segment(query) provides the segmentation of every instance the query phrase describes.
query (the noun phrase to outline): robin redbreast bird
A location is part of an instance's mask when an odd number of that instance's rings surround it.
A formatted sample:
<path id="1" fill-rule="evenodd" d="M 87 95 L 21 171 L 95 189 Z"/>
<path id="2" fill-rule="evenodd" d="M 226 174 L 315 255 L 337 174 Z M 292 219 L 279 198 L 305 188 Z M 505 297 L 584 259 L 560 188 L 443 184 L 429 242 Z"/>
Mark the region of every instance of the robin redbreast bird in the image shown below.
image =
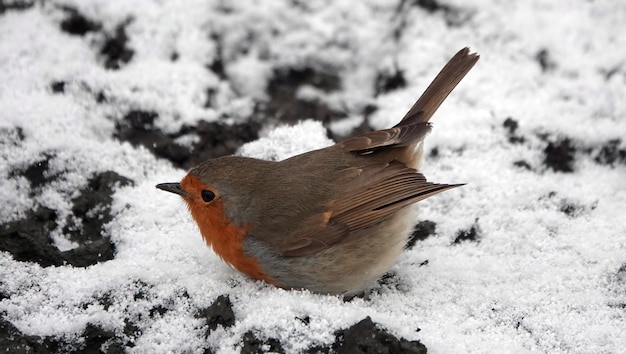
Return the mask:
<path id="1" fill-rule="evenodd" d="M 157 188 L 180 195 L 185 202 L 205 241 L 223 260 L 249 276 L 287 289 L 308 289 L 314 292 L 332 294 L 352 294 L 362 291 L 391 268 L 403 250 L 414 224 L 408 207 L 412 204 L 460 185 L 430 183 L 418 170 L 423 152 L 422 140 L 432 128 L 428 121 L 449 94 L 478 60 L 479 56 L 465 48 L 452 57 L 400 122 L 392 128 L 370 132 L 346 139 L 332 146 L 308 152 L 280 161 L 269 161 L 237 156 L 226 156 L 208 160 L 191 169 L 180 183 L 161 183 Z"/>

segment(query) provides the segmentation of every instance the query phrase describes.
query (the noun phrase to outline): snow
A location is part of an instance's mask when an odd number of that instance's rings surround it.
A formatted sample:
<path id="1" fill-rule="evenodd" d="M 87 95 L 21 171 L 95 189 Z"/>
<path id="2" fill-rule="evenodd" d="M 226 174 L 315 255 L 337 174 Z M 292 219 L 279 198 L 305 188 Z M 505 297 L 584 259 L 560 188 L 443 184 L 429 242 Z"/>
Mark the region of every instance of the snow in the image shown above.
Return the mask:
<path id="1" fill-rule="evenodd" d="M 292 126 L 280 126 L 267 133 L 267 136 L 246 144 L 240 148 L 239 153 L 244 156 L 275 161 L 282 160 L 312 150 L 323 148 L 332 145 L 333 141 L 329 139 L 325 136 L 326 130 L 320 122 L 310 120 L 306 120 L 298 123 Z M 301 139 L 303 140 L 294 144 L 294 139 Z"/>
<path id="2" fill-rule="evenodd" d="M 388 1 L 241 1 L 229 6 L 220 1 L 58 1 L 43 2 L 23 11 L 7 10 L 0 18 L 0 132 L 21 127 L 25 140 L 18 145 L 7 142 L 15 133 L 3 134 L 0 143 L 0 218 L 3 223 L 21 218 L 25 212 L 41 204 L 67 216 L 72 198 L 93 173 L 113 170 L 136 183 L 116 190 L 108 230 L 118 250 L 115 259 L 86 268 L 46 267 L 15 261 L 10 254 L 0 251 L 0 290 L 11 297 L 0 300 L 0 314 L 27 335 L 76 337 L 89 322 L 121 333 L 126 318 L 133 319 L 143 332 L 129 352 L 197 352 L 208 346 L 219 353 L 237 352 L 242 335 L 252 329 L 260 338 L 278 338 L 289 353 L 334 342 L 334 331 L 348 327 L 367 316 L 396 336 L 423 342 L 431 353 L 497 352 L 616 353 L 626 348 L 626 286 L 622 269 L 626 261 L 626 173 L 624 165 L 602 166 L 580 151 L 597 148 L 609 140 L 626 138 L 625 2 L 505 1 L 440 1 L 470 18 L 460 26 L 447 26 L 445 9 L 433 13 Z M 419 203 L 419 219 L 435 221 L 438 232 L 404 253 L 393 270 L 397 284 L 381 286 L 366 297 L 344 301 L 339 297 L 283 290 L 249 279 L 227 266 L 204 244 L 182 201 L 153 187 L 157 183 L 179 181 L 186 173 L 142 148 L 113 139 L 115 122 L 132 108 L 158 112 L 157 127 L 168 133 L 203 119 L 213 121 L 226 116 L 241 122 L 253 118 L 255 102 L 267 100 L 266 86 L 273 70 L 284 66 L 330 68 L 342 79 L 340 91 L 330 93 L 309 88 L 299 94 L 336 103 L 349 117 L 330 128 L 342 133 L 361 123 L 363 106 L 374 103 L 378 108 L 368 119 L 376 130 L 396 124 L 450 56 L 467 45 L 482 58 L 435 115 L 433 132 L 426 138 L 426 151 L 438 147 L 438 157 L 427 156 L 421 167 L 430 181 L 468 184 Z M 305 121 L 263 132 L 263 137 L 240 148 L 238 154 L 276 160 L 332 144 L 320 122 Z M 98 55 L 101 34 L 72 36 L 59 30 L 65 5 L 70 5 L 111 32 L 130 18 L 126 31 L 135 54 L 131 62 L 118 71 L 105 70 Z M 537 135 L 542 133 L 573 138 L 578 146 L 574 173 L 555 172 L 542 166 L 544 142 Z M 203 323 L 193 315 L 224 293 L 230 296 L 237 321 L 232 327 L 215 329 L 205 341 Z M 64 176 L 31 197 L 28 181 L 10 173 L 42 159 L 44 153 L 55 153 L 49 168 Z M 375 74 L 398 66 L 408 82 L 405 88 L 374 96 Z M 524 144 L 510 144 L 502 123 L 509 116 L 517 121 Z M 478 225 L 480 241 L 453 244 L 457 232 Z M 207 68 L 221 51 L 227 80 L 221 80 Z M 534 56 L 544 48 L 556 67 L 543 72 Z M 53 94 L 48 86 L 57 79 L 67 82 L 64 94 Z M 153 318 L 145 316 L 154 306 L 166 304 L 169 311 Z M 572 216 L 560 211 L 564 203 L 580 206 Z M 532 172 L 512 165 L 518 159 L 529 162 Z M 102 90 L 109 99 L 102 105 L 93 96 Z M 208 88 L 216 92 L 212 105 L 205 105 Z M 112 300 L 108 309 L 96 300 L 106 295 Z M 223 48 L 216 48 L 210 35 L 217 35 Z M 401 26 L 403 34 L 394 42 L 393 32 Z M 299 319 L 310 317 L 308 326 Z"/>

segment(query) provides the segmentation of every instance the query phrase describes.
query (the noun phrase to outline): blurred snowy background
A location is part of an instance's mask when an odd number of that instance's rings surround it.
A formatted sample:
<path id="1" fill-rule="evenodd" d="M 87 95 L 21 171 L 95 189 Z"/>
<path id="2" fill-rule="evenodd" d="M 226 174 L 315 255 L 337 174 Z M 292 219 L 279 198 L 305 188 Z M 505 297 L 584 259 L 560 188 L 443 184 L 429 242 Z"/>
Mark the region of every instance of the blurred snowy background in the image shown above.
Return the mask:
<path id="1" fill-rule="evenodd" d="M 365 349 L 441 353 L 495 352 L 616 353 L 626 347 L 626 28 L 626 1 L 462 1 L 458 0 L 368 1 L 106 1 L 0 0 L 0 347 L 15 352 L 217 352 L 352 352 Z M 467 45 L 482 57 L 433 118 L 434 130 L 427 138 L 423 173 L 432 181 L 468 185 L 418 203 L 415 236 L 395 268 L 362 296 L 351 299 L 278 289 L 249 279 L 222 263 L 204 244 L 182 201 L 154 188 L 155 183 L 181 180 L 188 168 L 208 158 L 235 153 L 275 160 L 330 144 L 331 140 L 396 124 L 452 54 Z"/>

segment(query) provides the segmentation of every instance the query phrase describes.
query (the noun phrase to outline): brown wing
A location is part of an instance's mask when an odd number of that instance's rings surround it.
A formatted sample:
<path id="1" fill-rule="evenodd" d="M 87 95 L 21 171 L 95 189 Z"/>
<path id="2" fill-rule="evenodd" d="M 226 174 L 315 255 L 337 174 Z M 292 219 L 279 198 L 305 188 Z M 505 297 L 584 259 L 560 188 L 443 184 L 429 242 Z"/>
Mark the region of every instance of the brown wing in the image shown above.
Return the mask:
<path id="1" fill-rule="evenodd" d="M 298 235 L 294 235 L 293 239 L 280 250 L 283 255 L 292 257 L 307 255 L 348 239 L 351 235 L 381 222 L 403 207 L 427 198 L 436 194 L 461 185 L 438 184 L 427 182 L 422 174 L 397 162 L 386 163 L 362 168 L 354 168 L 346 169 L 344 178 L 352 179 L 351 184 L 352 188 L 328 203 L 324 212 L 312 216 L 304 221 Z"/>
<path id="2" fill-rule="evenodd" d="M 415 142 L 422 140 L 431 129 L 430 123 L 417 123 L 410 125 L 398 126 L 383 130 L 369 132 L 361 135 L 344 140 L 339 143 L 345 151 L 352 152 L 367 153 L 382 148 L 392 148 L 409 146 Z"/>

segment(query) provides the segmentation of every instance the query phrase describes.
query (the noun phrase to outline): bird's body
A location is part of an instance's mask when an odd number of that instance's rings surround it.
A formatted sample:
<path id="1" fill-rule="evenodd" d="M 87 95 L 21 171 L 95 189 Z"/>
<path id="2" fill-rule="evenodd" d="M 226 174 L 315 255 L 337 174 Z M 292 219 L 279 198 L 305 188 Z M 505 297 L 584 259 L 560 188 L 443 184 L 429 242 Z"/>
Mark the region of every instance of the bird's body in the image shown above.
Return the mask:
<path id="1" fill-rule="evenodd" d="M 327 148 L 308 152 L 282 161 L 267 161 L 235 156 L 227 156 L 207 161 L 192 169 L 180 183 L 159 184 L 159 188 L 179 194 L 183 197 L 206 242 L 225 260 L 241 272 L 283 288 L 304 288 L 318 293 L 347 294 L 358 292 L 384 274 L 394 263 L 402 251 L 413 225 L 407 206 L 458 185 L 435 184 L 429 182 L 417 171 L 422 157 L 422 140 L 430 130 L 429 119 L 446 97 L 475 63 L 478 57 L 466 48 L 455 55 L 402 120 L 393 128 L 371 132 L 345 140 Z"/>

